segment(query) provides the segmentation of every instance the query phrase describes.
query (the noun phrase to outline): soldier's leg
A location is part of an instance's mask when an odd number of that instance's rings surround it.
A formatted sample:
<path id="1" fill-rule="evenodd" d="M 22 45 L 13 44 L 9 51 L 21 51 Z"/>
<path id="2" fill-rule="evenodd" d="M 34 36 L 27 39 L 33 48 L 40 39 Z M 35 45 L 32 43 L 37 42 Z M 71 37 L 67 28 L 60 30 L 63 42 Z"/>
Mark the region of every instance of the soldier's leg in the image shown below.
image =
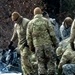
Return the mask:
<path id="1" fill-rule="evenodd" d="M 50 46 L 45 46 L 45 54 L 46 54 L 46 58 L 47 58 L 46 61 L 47 61 L 47 75 L 55 75 L 55 59 L 51 51 L 53 49 Z M 48 60 L 47 59 L 48 59 Z"/>
<path id="2" fill-rule="evenodd" d="M 22 73 L 22 75 L 27 75 L 27 73 L 25 69 L 21 63 Z"/>
<path id="3" fill-rule="evenodd" d="M 62 73 L 66 75 L 74 75 L 75 71 L 75 64 L 66 64 L 64 65 L 63 65 L 62 69 L 63 69 Z"/>
<path id="4" fill-rule="evenodd" d="M 35 75 L 37 75 L 38 71 L 38 65 L 36 64 L 38 64 L 36 60 L 36 57 L 34 53 L 32 53 L 30 57 L 29 57 L 32 64 L 35 71 Z"/>
<path id="5" fill-rule="evenodd" d="M 47 65 L 48 67 L 47 74 L 50 75 L 55 75 L 55 66 L 54 62 L 50 62 L 52 61 L 50 60 Z"/>
<path id="6" fill-rule="evenodd" d="M 53 57 L 53 61 L 51 58 L 49 62 L 47 63 L 49 63 L 48 66 L 49 64 L 48 69 L 48 73 L 49 75 L 53 75 L 57 74 L 56 71 L 55 59 Z M 50 73 L 50 71 L 51 71 L 51 72 Z"/>
<path id="7" fill-rule="evenodd" d="M 36 59 L 38 63 L 38 75 L 47 75 L 46 72 L 45 66 L 44 63 L 44 58 L 43 51 L 42 47 L 38 47 L 40 48 L 36 48 Z"/>
<path id="8" fill-rule="evenodd" d="M 28 55 L 29 57 L 29 51 L 27 47 L 26 46 L 23 50 L 22 52 L 21 50 L 21 58 L 22 70 L 24 75 L 28 74 L 33 73 L 33 67 L 30 61 Z"/>

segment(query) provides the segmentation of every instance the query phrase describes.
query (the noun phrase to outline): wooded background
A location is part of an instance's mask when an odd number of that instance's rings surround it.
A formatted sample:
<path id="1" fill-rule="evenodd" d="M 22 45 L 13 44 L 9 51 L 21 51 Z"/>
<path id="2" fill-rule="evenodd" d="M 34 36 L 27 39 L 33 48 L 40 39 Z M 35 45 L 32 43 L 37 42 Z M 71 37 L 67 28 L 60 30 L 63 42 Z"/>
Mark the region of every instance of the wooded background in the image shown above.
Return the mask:
<path id="1" fill-rule="evenodd" d="M 8 44 L 10 41 L 11 35 L 12 37 L 13 28 L 13 24 L 14 24 L 11 20 L 11 14 L 13 11 L 17 11 L 24 17 L 31 19 L 33 18 L 33 9 L 38 6 L 42 8 L 41 9 L 44 11 L 47 11 L 49 13 L 50 17 L 56 18 L 60 25 L 61 23 L 66 16 L 72 16 L 70 17 L 74 18 L 75 10 L 74 12 L 75 8 L 75 0 L 0 0 L 0 48 L 6 49 L 8 45 Z"/>

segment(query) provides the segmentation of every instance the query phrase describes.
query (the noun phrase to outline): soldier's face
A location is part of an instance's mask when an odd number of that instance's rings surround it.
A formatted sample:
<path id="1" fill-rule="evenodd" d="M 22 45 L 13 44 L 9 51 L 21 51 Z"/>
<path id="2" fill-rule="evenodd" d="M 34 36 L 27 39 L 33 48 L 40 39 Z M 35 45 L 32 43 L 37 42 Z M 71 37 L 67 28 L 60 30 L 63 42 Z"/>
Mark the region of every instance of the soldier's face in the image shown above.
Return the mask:
<path id="1" fill-rule="evenodd" d="M 17 22 L 18 18 L 19 17 L 14 18 L 16 17 L 12 16 L 12 21 Z"/>

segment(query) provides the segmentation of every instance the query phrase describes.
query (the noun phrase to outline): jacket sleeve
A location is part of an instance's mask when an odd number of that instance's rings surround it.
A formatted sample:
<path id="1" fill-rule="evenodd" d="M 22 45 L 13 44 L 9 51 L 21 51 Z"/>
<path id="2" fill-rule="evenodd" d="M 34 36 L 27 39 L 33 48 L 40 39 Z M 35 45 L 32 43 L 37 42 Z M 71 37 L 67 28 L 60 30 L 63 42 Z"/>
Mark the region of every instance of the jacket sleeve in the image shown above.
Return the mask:
<path id="1" fill-rule="evenodd" d="M 14 26 L 14 31 L 12 36 L 11 41 L 15 41 L 17 38 L 17 34 L 16 27 L 16 23 Z"/>
<path id="2" fill-rule="evenodd" d="M 64 39 L 63 32 L 64 28 L 62 24 L 60 27 L 60 30 L 61 38 Z"/>
<path id="3" fill-rule="evenodd" d="M 72 24 L 71 30 L 70 41 L 70 42 L 74 42 L 75 36 L 75 19 Z"/>
<path id="4" fill-rule="evenodd" d="M 52 41 L 54 46 L 57 47 L 58 43 L 56 37 L 53 26 L 52 26 L 48 24 L 52 24 L 51 23 L 47 21 L 47 30 L 49 33 L 51 40 Z"/>
<path id="5" fill-rule="evenodd" d="M 33 25 L 31 21 L 28 23 L 26 34 L 26 37 L 28 45 L 29 45 L 29 48 L 32 52 L 33 48 L 33 44 L 32 31 L 33 30 L 32 27 Z"/>

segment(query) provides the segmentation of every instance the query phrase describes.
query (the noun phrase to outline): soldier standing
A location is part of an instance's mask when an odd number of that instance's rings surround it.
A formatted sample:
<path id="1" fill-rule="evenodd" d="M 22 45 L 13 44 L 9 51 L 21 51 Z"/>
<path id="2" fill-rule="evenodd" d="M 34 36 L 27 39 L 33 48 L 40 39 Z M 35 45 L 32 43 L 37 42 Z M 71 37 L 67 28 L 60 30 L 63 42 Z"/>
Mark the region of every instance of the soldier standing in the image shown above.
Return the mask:
<path id="1" fill-rule="evenodd" d="M 42 12 L 40 8 L 38 7 L 37 6 L 34 10 L 34 18 L 28 23 L 27 32 L 27 40 L 29 47 L 30 50 L 33 50 L 33 45 L 35 49 L 36 59 L 38 63 L 38 75 L 54 75 L 55 73 L 55 60 L 52 54 L 54 51 L 52 47 L 52 45 L 56 47 L 57 43 L 55 35 L 53 28 L 54 27 L 49 26 L 49 21 L 45 18 L 42 16 Z"/>
<path id="2" fill-rule="evenodd" d="M 31 75 L 32 72 L 33 74 L 33 69 L 31 64 L 30 64 L 28 56 L 30 52 L 28 48 L 28 46 L 26 40 L 26 28 L 29 21 L 29 19 L 24 18 L 17 12 L 13 12 L 11 18 L 13 19 L 11 20 L 15 22 L 14 28 L 14 32 L 13 35 L 11 39 L 11 41 L 8 47 L 10 48 L 15 40 L 18 39 L 18 46 L 20 51 L 21 57 L 21 63 L 22 67 L 23 75 Z"/>

